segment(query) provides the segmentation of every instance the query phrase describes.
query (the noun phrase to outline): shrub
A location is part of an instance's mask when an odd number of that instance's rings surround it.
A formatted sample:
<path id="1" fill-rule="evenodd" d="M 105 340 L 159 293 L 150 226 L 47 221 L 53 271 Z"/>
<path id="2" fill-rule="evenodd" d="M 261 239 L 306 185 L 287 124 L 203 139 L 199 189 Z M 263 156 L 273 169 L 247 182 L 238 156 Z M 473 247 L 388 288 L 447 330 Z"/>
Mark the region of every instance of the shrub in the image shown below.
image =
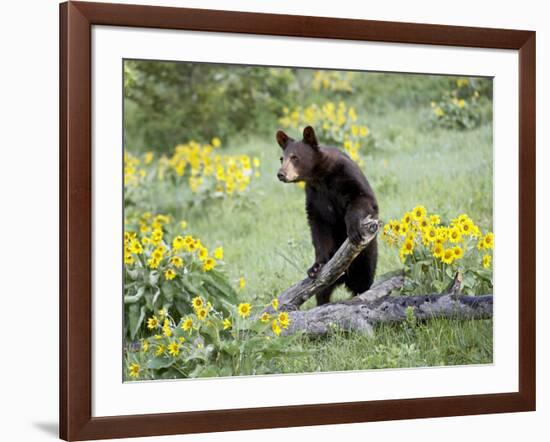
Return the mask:
<path id="1" fill-rule="evenodd" d="M 311 83 L 311 87 L 316 91 L 343 92 L 349 93 L 353 92 L 352 80 L 355 74 L 354 72 L 324 71 L 318 70 L 313 73 L 313 77 Z"/>
<path id="2" fill-rule="evenodd" d="M 210 143 L 201 144 L 195 141 L 177 145 L 170 156 L 163 155 L 157 160 L 153 152 L 147 152 L 141 155 L 134 155 L 127 151 L 124 156 L 124 165 L 125 201 L 128 206 L 132 205 L 152 210 L 164 210 L 164 206 L 175 205 L 180 206 L 200 205 L 211 200 L 242 195 L 247 192 L 253 179 L 259 176 L 260 160 L 256 157 L 252 158 L 247 155 L 229 155 L 220 153 L 221 141 L 215 137 Z"/>
<path id="3" fill-rule="evenodd" d="M 165 316 L 159 312 L 168 312 L 171 317 L 178 318 L 191 312 L 189 306 L 192 298 L 201 293 L 207 301 L 222 311 L 227 311 L 237 298 L 236 293 L 223 272 L 218 269 L 223 266 L 223 248 L 219 244 L 214 250 L 210 250 L 199 239 L 189 234 L 186 221 L 182 221 L 177 228 L 171 224 L 171 218 L 161 214 L 154 216 L 149 212 L 140 216 L 127 218 L 125 222 L 124 245 L 124 282 L 125 332 L 128 339 L 134 339 L 143 332 L 145 317 L 151 314 Z"/>
<path id="4" fill-rule="evenodd" d="M 137 152 L 150 150 L 166 154 L 181 139 L 208 139 L 217 136 L 226 141 L 235 135 L 273 129 L 269 123 L 274 121 L 282 106 L 293 103 L 293 95 L 290 89 L 296 77 L 292 69 L 200 63 L 169 62 L 146 60 L 126 60 L 124 64 L 125 122 L 126 146 L 131 146 Z"/>
<path id="5" fill-rule="evenodd" d="M 148 318 L 147 325 L 152 335 L 142 339 L 140 348 L 127 352 L 126 371 L 126 378 L 140 379 L 179 378 L 265 374 L 279 372 L 276 365 L 280 359 L 303 354 L 297 335 L 283 336 L 282 332 L 291 324 L 287 312 L 274 313 L 274 315 L 253 313 L 253 308 L 248 302 L 233 306 L 226 312 L 219 311 L 202 296 L 196 296 L 191 300 L 192 312 L 177 320 L 164 311 Z"/>
<path id="6" fill-rule="evenodd" d="M 484 113 L 484 99 L 476 85 L 475 81 L 465 78 L 456 79 L 456 88 L 444 93 L 440 100 L 431 102 L 432 111 L 431 116 L 431 124 L 448 129 L 456 129 L 463 130 L 472 129 L 480 125 L 483 119 Z M 483 89 L 486 94 L 488 92 Z"/>
<path id="7" fill-rule="evenodd" d="M 391 220 L 383 227 L 382 238 L 390 247 L 399 249 L 399 256 L 405 267 L 407 279 L 404 291 L 412 293 L 439 293 L 445 290 L 452 282 L 457 270 L 463 275 L 463 291 L 468 294 L 488 294 L 492 288 L 492 275 L 491 266 L 494 237 L 492 232 L 483 233 L 467 214 L 463 214 L 454 219 L 447 225 L 441 224 L 440 217 L 435 214 L 428 215 L 424 206 L 418 206 L 406 213 L 400 220 Z"/>

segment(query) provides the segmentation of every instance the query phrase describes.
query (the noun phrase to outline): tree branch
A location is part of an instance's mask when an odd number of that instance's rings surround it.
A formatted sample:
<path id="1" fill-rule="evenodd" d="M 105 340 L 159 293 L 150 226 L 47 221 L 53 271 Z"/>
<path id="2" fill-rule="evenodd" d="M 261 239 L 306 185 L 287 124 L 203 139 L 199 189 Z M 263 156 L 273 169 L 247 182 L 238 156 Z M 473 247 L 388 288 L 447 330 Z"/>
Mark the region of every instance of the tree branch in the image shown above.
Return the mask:
<path id="1" fill-rule="evenodd" d="M 379 221 L 368 217 L 362 221 L 361 225 L 363 233 L 363 241 L 358 245 L 354 245 L 347 238 L 331 259 L 321 269 L 315 279 L 308 277 L 292 286 L 282 293 L 278 298 L 280 308 L 286 310 L 296 310 L 306 301 L 311 297 L 336 281 L 344 272 L 359 253 L 375 238 L 379 228 Z M 273 314 L 273 310 L 270 306 L 265 310 Z"/>

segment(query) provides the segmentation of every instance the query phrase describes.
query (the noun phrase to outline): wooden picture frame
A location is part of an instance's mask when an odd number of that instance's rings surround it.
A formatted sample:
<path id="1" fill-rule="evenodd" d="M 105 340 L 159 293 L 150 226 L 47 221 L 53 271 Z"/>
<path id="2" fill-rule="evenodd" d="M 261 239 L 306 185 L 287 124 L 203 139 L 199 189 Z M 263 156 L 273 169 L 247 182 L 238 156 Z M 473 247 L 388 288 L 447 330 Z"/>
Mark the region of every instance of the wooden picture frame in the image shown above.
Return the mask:
<path id="1" fill-rule="evenodd" d="M 66 440 L 113 438 L 345 423 L 526 411 L 535 410 L 535 131 L 535 32 L 525 31 L 283 15 L 97 3 L 68 2 L 60 5 L 60 437 Z M 92 220 L 91 29 L 93 25 L 102 25 L 302 37 L 518 50 L 519 54 L 519 288 L 519 391 L 506 393 L 274 407 L 123 416 L 92 417 Z"/>

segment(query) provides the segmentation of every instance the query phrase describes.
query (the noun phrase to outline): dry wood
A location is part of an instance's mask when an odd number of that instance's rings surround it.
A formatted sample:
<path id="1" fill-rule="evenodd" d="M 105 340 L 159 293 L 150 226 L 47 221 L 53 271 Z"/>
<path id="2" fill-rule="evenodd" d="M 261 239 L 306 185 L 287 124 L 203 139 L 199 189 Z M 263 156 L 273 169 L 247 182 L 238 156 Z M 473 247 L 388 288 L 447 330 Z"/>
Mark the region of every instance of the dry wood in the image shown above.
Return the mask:
<path id="1" fill-rule="evenodd" d="M 285 310 L 297 310 L 304 302 L 324 288 L 335 282 L 344 272 L 359 253 L 375 238 L 379 228 L 379 221 L 368 217 L 362 221 L 363 241 L 358 245 L 354 245 L 347 238 L 328 263 L 322 267 L 315 279 L 307 277 L 289 288 L 278 297 L 279 307 Z M 273 309 L 270 306 L 266 311 L 273 313 Z"/>
<path id="2" fill-rule="evenodd" d="M 370 333 L 375 323 L 404 321 L 407 317 L 407 309 L 411 307 L 416 319 L 423 320 L 437 318 L 460 319 L 488 319 L 492 317 L 493 307 L 493 295 L 474 296 L 450 294 L 441 294 L 439 295 L 395 296 L 388 295 L 373 302 L 351 303 L 347 302 L 326 304 L 306 311 L 293 311 L 289 312 L 291 323 L 286 333 L 293 333 L 297 331 L 302 331 L 310 335 L 324 335 L 334 328 L 351 331 Z"/>

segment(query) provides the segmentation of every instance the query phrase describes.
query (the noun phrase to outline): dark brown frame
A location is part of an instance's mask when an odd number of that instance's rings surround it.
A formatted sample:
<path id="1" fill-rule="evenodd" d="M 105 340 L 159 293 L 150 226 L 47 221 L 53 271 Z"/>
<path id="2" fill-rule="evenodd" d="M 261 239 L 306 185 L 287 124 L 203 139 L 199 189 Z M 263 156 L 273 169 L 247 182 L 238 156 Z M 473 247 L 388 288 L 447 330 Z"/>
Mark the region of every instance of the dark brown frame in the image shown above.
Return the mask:
<path id="1" fill-rule="evenodd" d="M 67 440 L 113 438 L 329 424 L 510 412 L 535 410 L 535 160 L 535 32 L 524 31 L 315 17 L 96 3 L 68 2 L 60 5 L 60 437 Z M 519 51 L 519 315 L 519 391 L 507 393 L 343 403 L 124 416 L 92 417 L 91 362 L 91 253 L 92 249 L 91 110 L 91 25 L 106 25 L 305 37 L 507 49 Z"/>

